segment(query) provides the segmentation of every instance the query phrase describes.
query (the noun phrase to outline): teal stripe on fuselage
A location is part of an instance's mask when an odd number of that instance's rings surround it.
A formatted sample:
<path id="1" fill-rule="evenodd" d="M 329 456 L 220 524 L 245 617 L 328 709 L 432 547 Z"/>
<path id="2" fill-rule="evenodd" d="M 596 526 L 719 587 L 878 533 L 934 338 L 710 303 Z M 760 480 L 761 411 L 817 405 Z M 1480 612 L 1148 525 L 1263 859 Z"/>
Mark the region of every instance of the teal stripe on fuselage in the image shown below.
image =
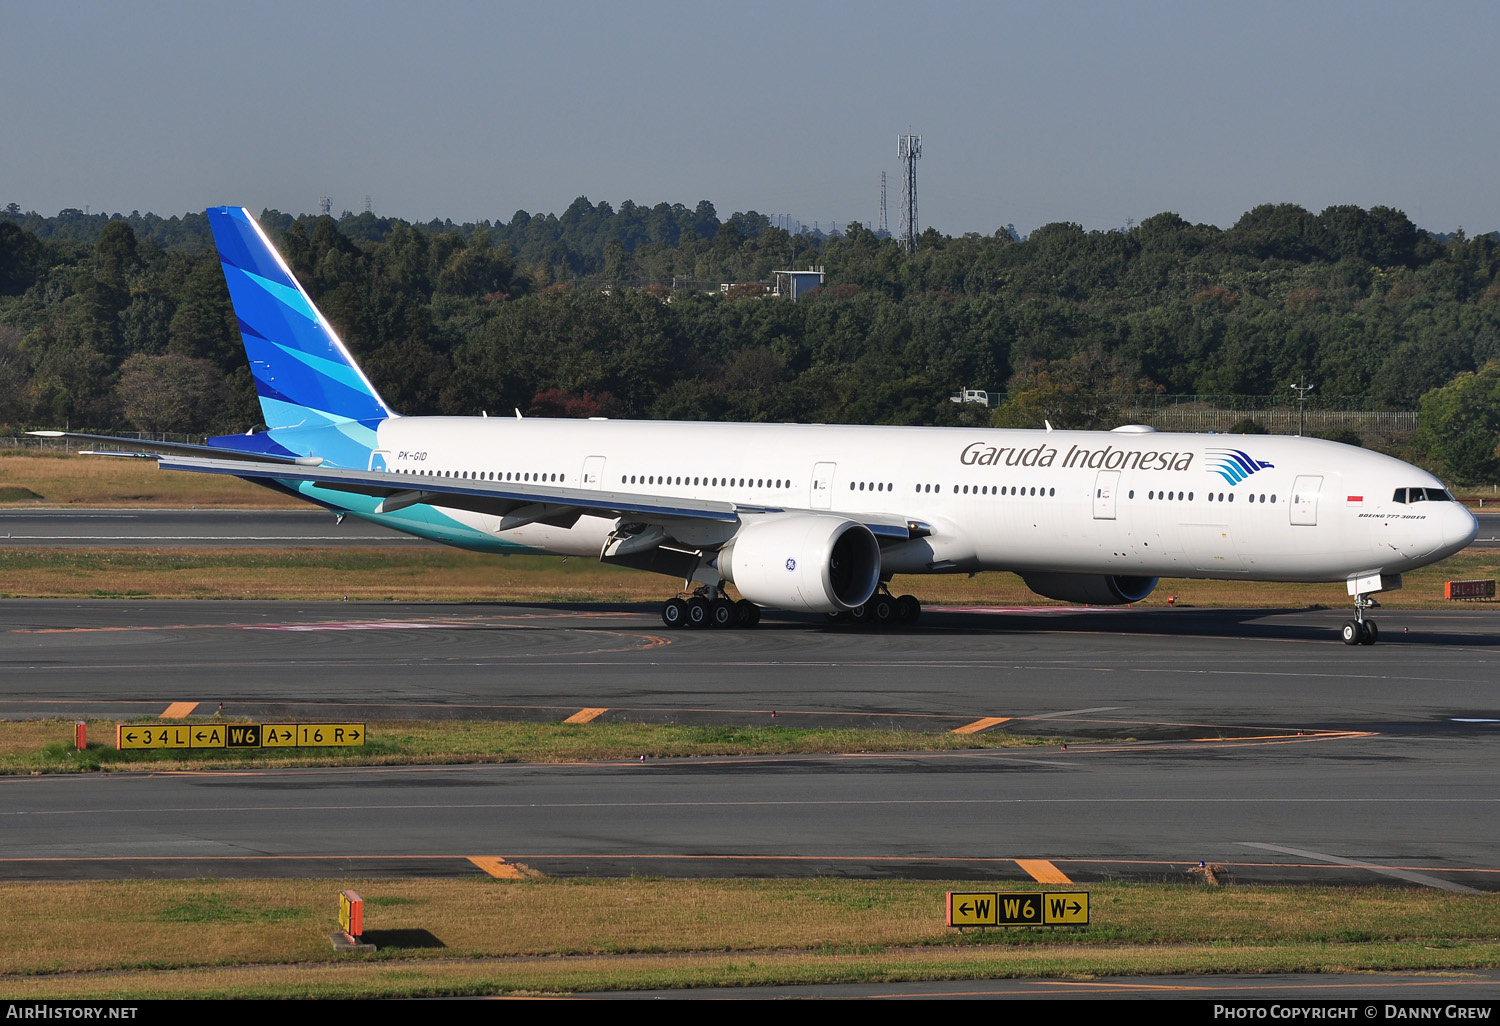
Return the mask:
<path id="1" fill-rule="evenodd" d="M 542 551 L 499 538 L 495 535 L 464 524 L 436 508 L 425 505 L 416 505 L 391 513 L 375 513 L 382 498 L 337 490 L 321 488 L 310 482 L 281 482 L 283 486 L 323 505 L 344 511 L 373 523 L 409 534 L 456 547 L 483 552 L 537 552 Z"/>

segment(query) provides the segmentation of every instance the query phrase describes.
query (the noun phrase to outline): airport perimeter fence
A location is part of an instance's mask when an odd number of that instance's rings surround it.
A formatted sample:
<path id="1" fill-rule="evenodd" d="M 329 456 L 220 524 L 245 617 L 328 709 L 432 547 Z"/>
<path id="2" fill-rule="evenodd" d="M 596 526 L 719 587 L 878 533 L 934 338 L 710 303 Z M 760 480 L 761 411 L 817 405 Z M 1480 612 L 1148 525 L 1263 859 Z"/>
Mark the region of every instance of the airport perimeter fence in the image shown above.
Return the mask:
<path id="1" fill-rule="evenodd" d="M 1110 419 L 1119 424 L 1146 424 L 1160 431 L 1223 433 L 1250 419 L 1274 434 L 1297 434 L 1299 427 L 1299 410 L 1279 397 L 1108 395 L 1099 397 L 1115 412 Z M 1374 411 L 1360 408 L 1360 399 L 1337 397 L 1309 403 L 1301 413 L 1302 433 L 1319 437 L 1345 431 L 1355 433 L 1367 447 L 1387 451 L 1407 447 L 1416 431 L 1418 414 L 1412 411 Z M 0 436 L 0 449 L 69 452 L 98 447 L 98 443 L 68 438 L 45 438 L 25 436 Z M 118 437 L 202 445 L 204 436 L 174 433 L 110 432 Z"/>
<path id="2" fill-rule="evenodd" d="M 17 436 L 0 436 L 0 450 L 19 450 L 43 452 L 71 453 L 83 450 L 121 448 L 115 445 L 74 438 L 53 438 L 21 435 Z M 115 437 L 148 441 L 194 444 L 202 444 L 205 437 L 201 434 L 151 433 L 130 431 L 126 432 L 109 432 Z"/>
<path id="3" fill-rule="evenodd" d="M 1143 424 L 1161 431 L 1200 433 L 1244 432 L 1247 427 L 1273 434 L 1301 434 L 1323 437 L 1353 433 L 1365 447 L 1387 452 L 1403 450 L 1410 445 L 1417 429 L 1419 415 L 1414 411 L 1370 410 L 1367 399 L 1355 396 L 1311 397 L 1300 411 L 1295 401 L 1279 396 L 1175 395 L 1101 393 L 1094 396 L 1094 408 L 1107 411 L 1102 420 L 1111 425 Z M 1000 406 L 1008 397 L 1007 393 L 989 392 L 991 408 Z"/>
<path id="4" fill-rule="evenodd" d="M 1327 436 L 1342 432 L 1353 432 L 1366 447 L 1385 451 L 1409 445 L 1417 429 L 1418 415 L 1415 411 L 1377 411 L 1311 406 L 1300 412 L 1294 407 L 1230 408 L 1216 404 L 1195 402 L 1173 404 L 1139 403 L 1117 405 L 1119 423 L 1147 424 L 1161 431 L 1202 432 L 1227 432 L 1247 421 L 1252 421 L 1274 434 L 1302 434 L 1314 436 Z"/>

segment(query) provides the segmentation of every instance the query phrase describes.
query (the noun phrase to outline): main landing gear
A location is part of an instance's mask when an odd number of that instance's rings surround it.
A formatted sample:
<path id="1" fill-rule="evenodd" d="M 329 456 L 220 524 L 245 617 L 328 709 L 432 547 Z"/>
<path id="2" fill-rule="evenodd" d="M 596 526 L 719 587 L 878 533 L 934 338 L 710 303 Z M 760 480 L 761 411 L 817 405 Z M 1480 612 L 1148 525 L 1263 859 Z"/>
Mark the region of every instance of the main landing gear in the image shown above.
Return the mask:
<path id="1" fill-rule="evenodd" d="M 664 604 L 661 614 L 664 625 L 673 628 L 733 628 L 754 626 L 760 621 L 760 608 L 748 600 L 732 601 L 721 592 L 712 592 L 707 589 L 701 589 L 688 598 L 674 597 Z"/>
<path id="2" fill-rule="evenodd" d="M 915 623 L 921 616 L 921 603 L 912 595 L 892 596 L 883 583 L 874 595 L 864 604 L 846 612 L 828 614 L 831 622 L 861 624 L 870 623 L 881 625 L 892 623 L 909 624 Z"/>
<path id="3" fill-rule="evenodd" d="M 1344 622 L 1341 632 L 1343 642 L 1347 645 L 1374 645 L 1378 638 L 1378 629 L 1375 621 L 1364 618 L 1364 609 L 1378 605 L 1374 599 L 1367 595 L 1360 594 L 1355 596 L 1355 619 Z"/>

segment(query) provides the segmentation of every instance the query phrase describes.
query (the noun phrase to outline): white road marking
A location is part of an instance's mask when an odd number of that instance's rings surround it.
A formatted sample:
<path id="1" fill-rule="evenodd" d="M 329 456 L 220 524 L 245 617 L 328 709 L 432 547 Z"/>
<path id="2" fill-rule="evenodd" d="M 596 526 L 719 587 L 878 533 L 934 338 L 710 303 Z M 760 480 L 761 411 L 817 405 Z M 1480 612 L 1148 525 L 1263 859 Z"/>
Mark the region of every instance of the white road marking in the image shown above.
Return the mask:
<path id="1" fill-rule="evenodd" d="M 1426 874 L 1392 868 L 1293 847 L 1255 842 L 1240 842 L 1243 846 L 1278 852 L 1314 860 L 1368 870 L 1374 873 L 1404 880 L 1424 886 L 1460 893 L 1482 893 L 1478 889 L 1454 883 Z"/>

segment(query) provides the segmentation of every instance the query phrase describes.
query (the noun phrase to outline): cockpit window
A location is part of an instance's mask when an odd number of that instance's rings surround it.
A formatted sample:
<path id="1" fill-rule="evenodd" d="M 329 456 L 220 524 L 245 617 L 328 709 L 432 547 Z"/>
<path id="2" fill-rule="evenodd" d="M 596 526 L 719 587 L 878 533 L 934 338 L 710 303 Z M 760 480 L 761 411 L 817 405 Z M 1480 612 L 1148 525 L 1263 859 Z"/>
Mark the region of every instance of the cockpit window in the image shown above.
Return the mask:
<path id="1" fill-rule="evenodd" d="M 1413 503 L 1425 501 L 1457 501 L 1445 488 L 1430 488 L 1412 487 L 1410 488 L 1397 488 L 1393 495 L 1393 501 L 1397 503 Z"/>

